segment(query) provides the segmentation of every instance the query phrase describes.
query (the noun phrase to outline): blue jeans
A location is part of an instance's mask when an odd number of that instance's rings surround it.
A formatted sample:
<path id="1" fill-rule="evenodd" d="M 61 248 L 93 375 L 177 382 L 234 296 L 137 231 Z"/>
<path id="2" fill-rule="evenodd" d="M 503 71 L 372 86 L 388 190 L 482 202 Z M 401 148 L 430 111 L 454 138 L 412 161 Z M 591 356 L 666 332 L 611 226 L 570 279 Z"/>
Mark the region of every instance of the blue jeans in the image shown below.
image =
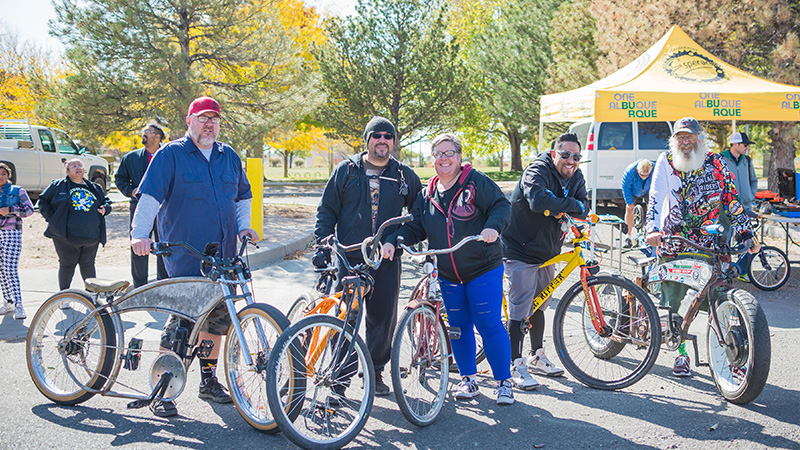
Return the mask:
<path id="1" fill-rule="evenodd" d="M 473 327 L 479 332 L 483 340 L 484 350 L 495 380 L 505 380 L 510 378 L 511 350 L 509 336 L 501 320 L 503 267 L 500 266 L 464 284 L 453 283 L 440 278 L 440 286 L 447 312 L 449 325 L 461 329 L 461 339 L 451 340 L 452 351 L 461 376 L 477 374 L 476 359 L 476 344 L 473 331 Z"/>

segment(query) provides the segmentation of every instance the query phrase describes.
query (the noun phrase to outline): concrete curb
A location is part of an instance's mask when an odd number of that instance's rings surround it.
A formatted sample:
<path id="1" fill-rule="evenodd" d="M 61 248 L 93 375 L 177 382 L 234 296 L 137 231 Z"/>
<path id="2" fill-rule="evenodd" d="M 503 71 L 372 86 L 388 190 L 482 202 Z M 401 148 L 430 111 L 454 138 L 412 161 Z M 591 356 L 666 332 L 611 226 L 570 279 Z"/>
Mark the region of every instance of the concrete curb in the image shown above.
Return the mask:
<path id="1" fill-rule="evenodd" d="M 298 237 L 283 243 L 259 243 L 259 248 L 253 251 L 249 251 L 248 259 L 248 263 L 251 270 L 263 268 L 282 260 L 287 256 L 304 249 L 314 242 L 313 232 L 308 231 L 302 234 Z"/>

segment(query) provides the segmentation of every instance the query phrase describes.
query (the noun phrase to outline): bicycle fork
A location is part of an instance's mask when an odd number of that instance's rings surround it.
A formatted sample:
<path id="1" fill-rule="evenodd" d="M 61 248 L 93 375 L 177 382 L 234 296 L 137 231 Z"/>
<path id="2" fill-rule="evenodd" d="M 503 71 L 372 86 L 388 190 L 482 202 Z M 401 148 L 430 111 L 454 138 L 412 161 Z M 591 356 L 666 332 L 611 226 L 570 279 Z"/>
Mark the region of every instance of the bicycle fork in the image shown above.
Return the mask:
<path id="1" fill-rule="evenodd" d="M 606 322 L 603 316 L 595 286 L 589 287 L 587 282 L 587 278 L 590 274 L 589 269 L 585 266 L 581 266 L 580 278 L 583 291 L 586 298 L 592 324 L 596 332 L 602 337 L 610 337 L 612 334 L 612 329 Z"/>

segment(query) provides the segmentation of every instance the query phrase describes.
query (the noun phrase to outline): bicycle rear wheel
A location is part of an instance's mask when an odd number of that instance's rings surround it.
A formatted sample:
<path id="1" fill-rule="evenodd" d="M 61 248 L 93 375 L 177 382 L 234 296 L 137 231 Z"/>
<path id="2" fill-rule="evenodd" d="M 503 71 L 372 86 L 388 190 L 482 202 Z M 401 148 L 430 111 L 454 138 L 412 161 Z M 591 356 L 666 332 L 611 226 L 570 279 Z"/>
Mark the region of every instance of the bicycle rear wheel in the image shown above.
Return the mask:
<path id="1" fill-rule="evenodd" d="M 315 299 L 311 295 L 304 293 L 299 296 L 292 305 L 289 310 L 286 316 L 290 323 L 295 323 L 301 319 L 304 315 L 306 311 L 312 307 L 315 303 Z"/>
<path id="2" fill-rule="evenodd" d="M 729 401 L 736 404 L 745 404 L 753 400 L 762 392 L 768 377 L 771 359 L 771 344 L 769 328 L 764 311 L 754 297 L 744 290 L 736 289 L 725 292 L 716 309 L 722 333 L 722 339 L 725 345 L 720 345 L 719 338 L 709 322 L 707 332 L 707 350 L 709 357 L 709 367 L 715 384 L 719 392 Z"/>
<path id="3" fill-rule="evenodd" d="M 661 343 L 661 330 L 657 309 L 644 291 L 632 282 L 618 276 L 587 277 L 588 290 L 591 296 L 596 295 L 602 314 L 609 329 L 602 333 L 597 331 L 591 321 L 591 313 L 586 296 L 580 282 L 570 287 L 559 303 L 555 313 L 553 330 L 554 342 L 558 355 L 567 370 L 576 378 L 589 387 L 607 390 L 621 389 L 634 384 L 648 372 L 656 361 Z"/>
<path id="4" fill-rule="evenodd" d="M 372 361 L 366 345 L 361 338 L 352 334 L 352 329 L 340 319 L 323 315 L 314 315 L 303 319 L 288 328 L 277 341 L 267 365 L 267 390 L 270 409 L 279 427 L 292 442 L 305 449 L 339 449 L 354 439 L 365 425 L 374 400 L 375 376 Z M 284 373 L 288 373 L 292 379 L 304 378 L 305 389 L 296 390 L 291 406 L 287 408 L 287 397 L 280 392 L 283 388 Z M 345 354 L 351 342 L 353 350 Z"/>
<path id="5" fill-rule="evenodd" d="M 289 321 L 279 310 L 267 304 L 253 304 L 242 309 L 237 315 L 253 366 L 248 365 L 244 356 L 244 349 L 234 328 L 230 328 L 227 335 L 225 349 L 226 377 L 232 398 L 239 412 L 246 421 L 257 430 L 269 433 L 275 433 L 279 431 L 268 406 L 266 384 L 266 363 L 276 341 L 282 332 L 289 327 Z M 291 398 L 295 389 L 299 389 L 291 378 L 285 377 L 281 381 L 285 386 L 285 396 Z"/>
<path id="6" fill-rule="evenodd" d="M 396 400 L 401 411 L 408 421 L 420 427 L 428 426 L 436 419 L 443 405 L 446 396 L 449 366 L 449 360 L 447 348 L 447 337 L 443 324 L 432 307 L 425 305 L 421 305 L 404 312 L 396 331 L 393 341 L 391 357 L 391 375 Z"/>
<path id="7" fill-rule="evenodd" d="M 112 370 L 114 361 L 116 335 L 112 321 L 107 312 L 101 311 L 81 326 L 81 323 L 95 308 L 91 298 L 87 293 L 77 290 L 66 290 L 56 294 L 45 301 L 34 316 L 27 336 L 26 349 L 27 366 L 32 379 L 38 390 L 49 399 L 61 405 L 75 405 L 83 402 L 96 395 L 83 387 L 93 390 L 100 390 L 107 380 Z M 71 339 L 65 340 L 66 336 L 76 330 L 79 327 Z"/>
<path id="8" fill-rule="evenodd" d="M 786 254 L 781 250 L 775 247 L 769 246 L 763 246 L 757 254 L 751 255 L 747 269 L 748 275 L 752 284 L 761 290 L 770 291 L 775 290 L 781 287 L 788 281 L 790 273 L 790 265 Z"/>

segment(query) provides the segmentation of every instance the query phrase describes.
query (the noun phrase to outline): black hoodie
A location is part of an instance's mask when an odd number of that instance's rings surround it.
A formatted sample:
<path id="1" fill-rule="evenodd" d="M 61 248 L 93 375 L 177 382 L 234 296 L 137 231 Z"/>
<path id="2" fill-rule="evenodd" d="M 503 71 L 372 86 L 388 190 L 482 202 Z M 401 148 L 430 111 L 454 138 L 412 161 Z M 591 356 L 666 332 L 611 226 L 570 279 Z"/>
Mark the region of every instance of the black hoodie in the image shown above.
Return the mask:
<path id="1" fill-rule="evenodd" d="M 404 225 L 385 241 L 396 245 L 396 236 L 403 236 L 406 244 L 411 245 L 427 238 L 431 249 L 442 249 L 451 247 L 466 237 L 480 234 L 483 229 L 492 228 L 501 233 L 509 223 L 510 205 L 500 189 L 489 177 L 467 164 L 462 167 L 462 173 L 454 186 L 441 194 L 436 188 L 438 177 L 431 178 L 427 187 L 418 194 L 411 210 L 415 220 Z M 441 277 L 449 282 L 464 284 L 485 273 L 502 265 L 502 252 L 498 238 L 494 243 L 470 242 L 456 252 L 440 256 L 438 261 Z"/>
<path id="2" fill-rule="evenodd" d="M 314 235 L 318 242 L 335 232 L 340 243 L 346 245 L 362 242 L 367 237 L 373 235 L 372 214 L 369 187 L 369 178 L 366 174 L 362 158 L 366 151 L 345 160 L 336 167 L 325 188 L 317 211 Z M 376 227 L 387 220 L 401 215 L 403 207 L 410 207 L 422 187 L 419 178 L 411 168 L 391 157 L 380 177 L 380 194 Z M 385 236 L 397 229 L 396 225 L 386 230 Z M 353 252 L 352 257 L 357 260 L 361 258 L 360 252 Z"/>
<path id="3" fill-rule="evenodd" d="M 589 203 L 583 175 L 579 168 L 570 178 L 563 178 L 557 170 L 549 151 L 538 156 L 524 171 L 511 197 L 511 223 L 502 234 L 504 258 L 531 264 L 540 264 L 560 253 L 563 242 L 563 234 L 558 220 L 553 216 L 565 212 L 574 217 L 585 218 L 589 212 Z M 550 212 L 549 217 L 542 214 L 546 209 Z"/>

